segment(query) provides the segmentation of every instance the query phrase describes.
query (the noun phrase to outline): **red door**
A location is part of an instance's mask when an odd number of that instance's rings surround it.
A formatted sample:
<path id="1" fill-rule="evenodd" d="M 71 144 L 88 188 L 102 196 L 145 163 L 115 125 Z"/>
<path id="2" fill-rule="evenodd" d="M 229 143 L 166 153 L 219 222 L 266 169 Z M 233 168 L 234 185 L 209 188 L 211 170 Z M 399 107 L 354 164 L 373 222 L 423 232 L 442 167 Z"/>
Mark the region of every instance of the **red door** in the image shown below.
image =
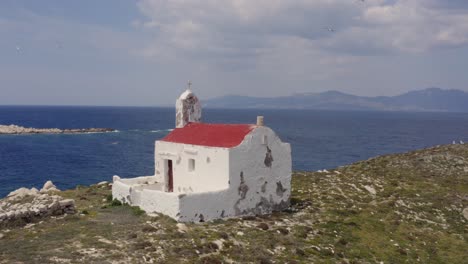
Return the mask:
<path id="1" fill-rule="evenodd" d="M 173 192 L 173 171 L 172 160 L 167 160 L 168 168 L 168 183 L 168 192 Z"/>

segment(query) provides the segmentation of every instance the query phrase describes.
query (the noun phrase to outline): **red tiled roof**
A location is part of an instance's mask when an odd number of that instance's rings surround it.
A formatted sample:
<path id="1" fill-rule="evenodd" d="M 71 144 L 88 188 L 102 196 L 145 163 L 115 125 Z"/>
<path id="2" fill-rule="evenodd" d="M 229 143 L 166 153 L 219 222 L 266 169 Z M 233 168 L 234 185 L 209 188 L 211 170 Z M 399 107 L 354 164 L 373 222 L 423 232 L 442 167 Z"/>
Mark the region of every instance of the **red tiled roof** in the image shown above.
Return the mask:
<path id="1" fill-rule="evenodd" d="M 187 144 L 216 147 L 231 148 L 237 146 L 242 142 L 246 135 L 250 133 L 255 127 L 255 125 L 245 124 L 217 124 L 195 123 L 189 123 L 184 127 L 175 129 L 161 141 L 169 142 Z"/>

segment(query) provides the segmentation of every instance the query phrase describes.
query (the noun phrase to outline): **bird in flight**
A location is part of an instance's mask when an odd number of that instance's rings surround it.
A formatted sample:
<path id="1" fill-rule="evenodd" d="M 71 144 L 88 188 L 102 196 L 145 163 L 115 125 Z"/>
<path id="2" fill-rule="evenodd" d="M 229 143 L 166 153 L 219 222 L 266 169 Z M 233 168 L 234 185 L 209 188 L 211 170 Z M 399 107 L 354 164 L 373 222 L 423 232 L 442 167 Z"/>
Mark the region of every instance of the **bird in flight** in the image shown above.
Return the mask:
<path id="1" fill-rule="evenodd" d="M 326 28 L 328 29 L 327 30 L 330 32 L 335 32 L 335 29 L 330 26 Z"/>

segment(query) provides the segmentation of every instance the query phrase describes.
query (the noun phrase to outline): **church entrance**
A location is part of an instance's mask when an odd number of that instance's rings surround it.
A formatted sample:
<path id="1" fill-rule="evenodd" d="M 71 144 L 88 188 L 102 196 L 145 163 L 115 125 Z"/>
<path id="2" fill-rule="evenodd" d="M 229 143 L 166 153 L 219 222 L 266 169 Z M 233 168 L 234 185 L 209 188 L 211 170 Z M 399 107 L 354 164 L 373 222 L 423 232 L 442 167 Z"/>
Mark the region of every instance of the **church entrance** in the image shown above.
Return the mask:
<path id="1" fill-rule="evenodd" d="M 173 167 L 172 160 L 166 160 L 167 164 L 167 191 L 169 192 L 173 192 Z"/>

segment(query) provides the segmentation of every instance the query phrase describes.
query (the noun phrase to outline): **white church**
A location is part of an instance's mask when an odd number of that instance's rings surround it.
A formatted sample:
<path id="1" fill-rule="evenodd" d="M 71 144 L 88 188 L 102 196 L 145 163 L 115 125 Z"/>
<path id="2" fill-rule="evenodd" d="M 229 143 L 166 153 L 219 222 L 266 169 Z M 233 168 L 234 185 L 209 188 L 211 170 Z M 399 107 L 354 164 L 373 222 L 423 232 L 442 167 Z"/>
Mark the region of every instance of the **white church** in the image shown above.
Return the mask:
<path id="1" fill-rule="evenodd" d="M 112 195 L 116 199 L 128 204 L 137 206 L 149 213 L 161 213 L 169 216 L 180 222 L 200 222 L 227 217 L 268 214 L 288 207 L 291 189 L 291 179 L 292 165 L 290 144 L 282 142 L 272 129 L 263 125 L 263 117 L 257 117 L 257 124 L 210 124 L 201 122 L 202 111 L 200 102 L 191 90 L 189 82 L 189 87 L 176 101 L 176 128 L 161 140 L 155 142 L 155 175 L 124 179 L 117 176 L 113 177 Z"/>

